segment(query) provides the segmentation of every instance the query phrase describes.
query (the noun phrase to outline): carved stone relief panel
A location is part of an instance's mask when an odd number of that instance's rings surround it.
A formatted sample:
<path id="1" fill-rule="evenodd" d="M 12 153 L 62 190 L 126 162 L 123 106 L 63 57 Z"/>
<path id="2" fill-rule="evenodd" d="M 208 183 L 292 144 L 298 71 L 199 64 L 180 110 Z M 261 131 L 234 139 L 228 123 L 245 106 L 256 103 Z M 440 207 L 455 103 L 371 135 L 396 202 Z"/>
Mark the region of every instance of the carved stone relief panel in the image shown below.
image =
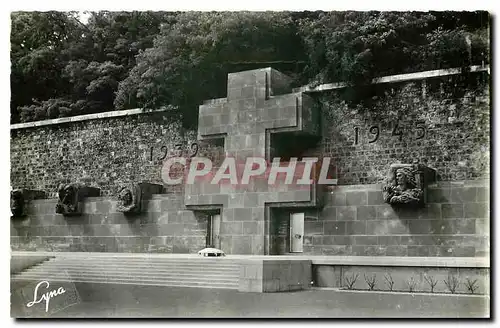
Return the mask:
<path id="1" fill-rule="evenodd" d="M 152 194 L 159 194 L 163 193 L 163 186 L 158 184 L 154 184 L 143 182 L 144 183 L 131 184 L 121 188 L 118 196 L 119 204 L 118 202 L 117 210 L 126 214 L 135 214 L 143 212 L 143 202 L 151 198 Z"/>
<path id="2" fill-rule="evenodd" d="M 58 189 L 58 203 L 56 206 L 56 213 L 62 214 L 66 216 L 77 215 L 81 215 L 83 208 L 83 203 L 84 198 L 89 197 L 96 197 L 100 196 L 100 188 L 85 186 L 78 183 L 69 183 L 71 184 L 61 185 Z"/>
<path id="3" fill-rule="evenodd" d="M 436 177 L 435 170 L 421 164 L 391 164 L 388 180 L 383 188 L 383 194 L 385 202 L 392 205 L 409 207 L 414 206 L 421 206 L 425 204 L 426 196 L 426 189 L 427 185 L 435 181 Z"/>
<path id="4" fill-rule="evenodd" d="M 32 200 L 37 199 L 43 199 L 47 197 L 45 191 L 20 188 L 21 189 L 15 189 L 11 191 L 10 202 L 11 211 L 12 215 L 11 218 L 21 218 L 26 216 L 26 207 L 28 203 Z"/>

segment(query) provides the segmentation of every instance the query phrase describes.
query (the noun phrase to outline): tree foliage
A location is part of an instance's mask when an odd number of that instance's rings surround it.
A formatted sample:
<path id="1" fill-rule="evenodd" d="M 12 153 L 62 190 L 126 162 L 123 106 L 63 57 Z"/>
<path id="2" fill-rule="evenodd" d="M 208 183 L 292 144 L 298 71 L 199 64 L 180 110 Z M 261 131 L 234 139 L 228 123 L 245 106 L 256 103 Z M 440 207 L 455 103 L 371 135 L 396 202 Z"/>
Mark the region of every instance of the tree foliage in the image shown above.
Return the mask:
<path id="1" fill-rule="evenodd" d="M 473 63 L 480 64 L 488 61 L 488 38 L 484 36 L 488 26 L 488 15 L 484 12 L 469 14 L 446 12 L 442 13 L 434 12 L 327 12 L 301 21 L 299 30 L 307 49 L 308 57 L 308 65 L 305 72 L 309 79 L 321 83 L 336 81 L 344 81 L 354 84 L 365 83 L 373 77 L 425 70 L 467 66 Z"/>
<path id="2" fill-rule="evenodd" d="M 112 12 L 102 11 L 91 13 L 87 23 L 81 23 L 76 12 L 16 12 L 12 14 L 11 49 L 12 72 L 11 77 L 11 110 L 13 122 L 35 120 L 138 107 L 147 108 L 167 107 L 174 118 L 183 120 L 186 126 L 193 126 L 196 122 L 198 106 L 203 100 L 225 96 L 227 73 L 247 69 L 272 66 L 294 76 L 297 84 L 345 81 L 354 84 L 362 84 L 377 76 L 451 67 L 462 67 L 489 63 L 489 15 L 485 12 L 212 12 Z"/>
<path id="3" fill-rule="evenodd" d="M 12 14 L 11 35 L 11 88 L 12 92 L 11 105 L 12 118 L 15 122 L 19 117 L 17 110 L 18 106 L 34 104 L 33 99 L 48 100 L 69 92 L 67 82 L 62 78 L 60 73 L 64 68 L 65 57 L 72 42 L 78 38 L 78 25 L 72 18 L 74 13 L 48 12 L 44 13 L 36 12 L 31 13 L 21 12 Z M 36 117 L 44 117 L 40 115 Z"/>
<path id="4" fill-rule="evenodd" d="M 184 122 L 188 126 L 193 124 L 197 115 L 197 107 L 203 100 L 225 96 L 227 73 L 239 62 L 268 62 L 278 60 L 296 60 L 301 48 L 294 50 L 293 45 L 300 45 L 300 40 L 296 35 L 294 25 L 289 13 L 209 12 L 204 13 L 188 12 L 179 15 L 163 26 L 152 47 L 139 54 L 136 65 L 125 80 L 120 83 L 115 102 L 116 108 L 172 106 L 175 115 L 181 114 Z"/>
<path id="5" fill-rule="evenodd" d="M 158 12 L 103 12 L 91 13 L 88 23 L 84 24 L 79 21 L 75 12 L 12 12 L 11 54 L 12 68 L 11 82 L 12 98 L 11 105 L 12 121 L 52 118 L 113 110 L 113 103 L 119 82 L 124 79 L 135 64 L 135 57 L 141 50 L 152 46 L 154 38 L 159 30 L 160 23 L 168 13 Z"/>

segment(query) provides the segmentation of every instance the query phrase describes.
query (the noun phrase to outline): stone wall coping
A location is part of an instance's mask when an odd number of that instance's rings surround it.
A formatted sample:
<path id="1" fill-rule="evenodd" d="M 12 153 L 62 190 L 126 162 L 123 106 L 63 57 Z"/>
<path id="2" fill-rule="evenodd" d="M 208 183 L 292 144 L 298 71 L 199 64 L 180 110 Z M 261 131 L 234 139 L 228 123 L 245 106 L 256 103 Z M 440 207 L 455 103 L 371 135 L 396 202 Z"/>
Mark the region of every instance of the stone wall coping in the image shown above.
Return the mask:
<path id="1" fill-rule="evenodd" d="M 215 99 L 204 100 L 203 103 L 205 105 L 215 104 L 219 104 L 223 103 L 227 101 L 227 98 L 213 98 Z"/>
<path id="2" fill-rule="evenodd" d="M 110 196 L 89 197 L 85 198 L 85 201 L 95 202 L 98 201 L 118 201 L 117 195 L 112 195 Z M 165 193 L 167 194 L 153 194 L 151 198 L 152 199 L 156 200 L 167 199 L 171 200 L 174 199 L 182 200 L 183 198 L 175 194 Z"/>
<path id="3" fill-rule="evenodd" d="M 270 265 L 277 264 L 289 264 L 292 262 L 300 262 L 313 263 L 313 260 L 307 256 L 297 256 L 293 255 L 289 256 L 285 255 L 263 257 L 265 256 L 254 256 L 258 258 L 256 258 L 252 255 L 248 255 L 247 254 L 248 258 L 242 258 L 241 261 L 242 264 L 272 264 Z M 232 257 L 238 255 L 229 255 Z M 310 256 L 313 257 L 315 256 Z"/>
<path id="4" fill-rule="evenodd" d="M 426 187 L 430 189 L 441 188 L 466 187 L 490 187 L 490 179 L 479 179 L 477 180 L 448 181 L 440 181 L 429 185 Z M 359 185 L 361 184 L 353 185 L 344 185 L 328 186 L 325 192 L 333 193 L 336 191 L 341 191 L 345 192 L 354 191 L 381 191 L 384 184 L 378 183 L 380 184 L 373 184 Z"/>
<path id="5" fill-rule="evenodd" d="M 173 193 L 169 192 L 165 192 L 167 193 L 159 194 L 154 194 L 152 195 L 152 199 L 175 199 L 182 200 L 184 199 L 184 195 L 182 194 Z"/>
<path id="6" fill-rule="evenodd" d="M 489 258 L 483 257 L 478 258 L 466 257 L 404 257 L 378 256 L 324 256 L 322 257 L 314 257 L 313 264 L 332 265 L 366 266 L 388 266 L 421 267 L 449 267 L 478 268 L 490 268 L 490 262 Z"/>
<path id="7" fill-rule="evenodd" d="M 146 109 L 138 108 L 134 109 L 103 112 L 99 113 L 52 119 L 14 124 L 10 125 L 11 130 L 30 128 L 53 125 L 97 119 L 111 118 L 132 115 L 145 114 L 168 111 L 168 108 L 150 109 Z M 375 78 L 371 81 L 372 84 L 393 83 L 424 79 L 444 76 L 455 75 L 462 73 L 462 68 L 451 68 L 444 69 L 394 75 Z M 337 83 L 332 83 L 324 84 L 314 87 L 310 85 L 303 86 L 293 89 L 291 93 L 308 92 L 317 92 L 344 88 L 348 85 L 342 81 Z M 484 66 L 476 65 L 470 67 L 470 72 L 488 72 L 490 75 L 490 69 L 489 65 Z M 208 105 L 226 102 L 226 98 L 218 98 L 204 101 L 203 104 Z"/>
<path id="8" fill-rule="evenodd" d="M 442 188 L 451 187 L 449 188 L 458 187 L 489 187 L 490 185 L 490 180 L 488 179 L 480 179 L 476 180 L 472 180 L 452 181 L 441 181 L 435 184 L 430 185 L 427 187 L 432 188 Z"/>
<path id="9" fill-rule="evenodd" d="M 166 107 L 152 110 L 147 109 L 137 108 L 138 109 L 133 109 L 114 111 L 110 111 L 92 114 L 81 115 L 75 116 L 52 119 L 37 121 L 23 123 L 13 124 L 10 127 L 11 130 L 21 129 L 53 125 L 76 122 L 91 120 L 96 119 L 101 119 L 119 117 L 134 115 L 144 114 L 148 114 L 167 111 Z"/>
<path id="10" fill-rule="evenodd" d="M 331 265 L 354 266 L 373 266 L 422 267 L 448 267 L 471 268 L 490 268 L 490 259 L 487 257 L 480 257 L 476 258 L 468 257 L 401 257 L 379 256 L 367 257 L 369 256 L 336 256 L 280 255 L 262 256 L 264 255 L 227 255 L 226 257 L 220 258 L 214 258 L 218 261 L 228 261 L 237 260 L 240 264 L 243 261 L 297 261 L 310 260 L 313 265 Z M 174 254 L 140 253 L 74 252 L 46 252 L 12 251 L 10 256 L 35 256 L 86 257 L 116 257 L 120 258 L 124 257 L 155 258 L 179 258 L 194 259 L 192 258 L 207 259 L 196 254 Z"/>
<path id="11" fill-rule="evenodd" d="M 419 80 L 430 78 L 447 76 L 461 74 L 463 69 L 459 68 L 450 68 L 448 69 L 444 69 L 434 70 L 412 73 L 394 75 L 381 77 L 372 79 L 371 84 L 391 83 L 406 82 L 406 81 Z M 319 92 L 344 88 L 348 86 L 346 82 L 339 82 L 333 83 L 322 84 L 314 87 L 309 85 L 299 87 L 293 89 L 293 92 Z M 470 67 L 470 72 L 488 72 L 490 75 L 490 69 L 489 65 L 483 66 L 475 65 Z"/>
<path id="12" fill-rule="evenodd" d="M 53 203 L 56 204 L 58 201 L 57 195 L 53 196 L 55 197 L 45 198 L 47 199 L 41 199 L 31 200 L 30 203 L 35 204 Z"/>
<path id="13" fill-rule="evenodd" d="M 90 197 L 85 198 L 86 201 L 118 201 L 118 195 L 112 195 L 108 196 Z M 153 194 L 151 198 L 152 199 L 183 199 L 179 196 L 174 194 L 166 193 L 164 194 Z"/>
<path id="14" fill-rule="evenodd" d="M 151 199 L 158 200 L 164 199 L 173 200 L 171 199 L 179 200 L 183 200 L 183 196 L 177 195 L 179 194 L 169 193 L 165 193 L 163 194 L 153 194 Z M 84 201 L 90 201 L 94 202 L 99 201 L 118 201 L 117 196 L 101 196 L 97 197 L 86 197 Z M 38 199 L 30 201 L 33 203 L 43 203 L 48 201 L 51 202 L 57 202 L 58 198 L 57 193 L 54 193 L 53 197 L 49 197 L 44 199 Z"/>
<path id="15" fill-rule="evenodd" d="M 479 179 L 477 180 L 449 181 L 441 181 L 428 186 L 429 189 L 442 188 L 467 187 L 490 187 L 490 179 Z M 345 185 L 329 186 L 325 192 L 328 193 L 335 193 L 335 191 L 345 192 L 356 191 L 381 191 L 383 184 L 367 184 L 365 185 Z M 161 194 L 153 194 L 151 199 L 171 199 L 184 200 L 184 195 L 168 192 Z M 102 196 L 98 197 L 89 197 L 85 199 L 92 201 L 117 200 L 116 196 Z M 50 197 L 43 199 L 32 200 L 32 202 L 57 201 L 57 193 L 54 193 L 53 197 Z"/>

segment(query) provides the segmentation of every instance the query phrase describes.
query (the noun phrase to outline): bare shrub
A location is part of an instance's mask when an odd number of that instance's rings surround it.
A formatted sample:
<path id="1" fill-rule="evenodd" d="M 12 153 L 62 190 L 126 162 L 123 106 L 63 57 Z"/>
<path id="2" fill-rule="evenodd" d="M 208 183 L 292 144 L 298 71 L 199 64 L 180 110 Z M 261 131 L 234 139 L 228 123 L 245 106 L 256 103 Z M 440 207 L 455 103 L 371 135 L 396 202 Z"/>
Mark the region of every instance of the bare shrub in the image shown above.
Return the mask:
<path id="1" fill-rule="evenodd" d="M 346 276 L 345 277 L 345 281 L 349 290 L 352 290 L 354 285 L 357 280 L 359 276 L 359 273 L 354 274 L 353 272 L 350 277 Z"/>
<path id="2" fill-rule="evenodd" d="M 431 293 L 435 292 L 434 291 L 435 286 L 436 286 L 438 281 L 433 278 L 435 277 L 431 276 L 424 276 L 425 281 L 428 283 L 431 289 Z"/>
<path id="3" fill-rule="evenodd" d="M 374 288 L 376 284 L 376 276 L 374 273 L 372 277 L 367 277 L 365 273 L 364 275 L 364 278 L 369 288 L 369 290 L 374 290 Z"/>
<path id="4" fill-rule="evenodd" d="M 460 284 L 460 281 L 456 276 L 452 275 L 448 275 L 448 278 L 445 280 L 444 281 L 445 284 L 452 294 L 453 294 L 457 291 L 456 290 Z"/>
<path id="5" fill-rule="evenodd" d="M 416 288 L 417 283 L 414 278 L 413 276 L 408 280 L 406 282 L 407 287 L 408 285 L 409 292 L 414 292 L 415 290 L 415 286 Z"/>
<path id="6" fill-rule="evenodd" d="M 393 287 L 395 282 L 394 281 L 390 273 L 389 273 L 384 276 L 385 280 L 385 284 L 387 285 L 390 291 L 393 291 Z"/>
<path id="7" fill-rule="evenodd" d="M 478 279 L 471 280 L 468 276 L 466 279 L 465 285 L 468 290 L 471 294 L 474 294 L 476 290 L 479 286 L 475 284 L 478 282 Z"/>

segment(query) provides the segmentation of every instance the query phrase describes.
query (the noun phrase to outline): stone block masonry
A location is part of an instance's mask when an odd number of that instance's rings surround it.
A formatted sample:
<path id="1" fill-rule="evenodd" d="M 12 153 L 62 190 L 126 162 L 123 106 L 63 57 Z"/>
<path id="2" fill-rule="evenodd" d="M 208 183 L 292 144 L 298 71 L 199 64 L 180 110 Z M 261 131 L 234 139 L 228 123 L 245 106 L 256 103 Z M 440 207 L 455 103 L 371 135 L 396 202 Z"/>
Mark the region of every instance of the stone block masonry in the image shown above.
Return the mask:
<path id="1" fill-rule="evenodd" d="M 440 183 L 430 187 L 432 197 L 426 206 L 415 213 L 396 210 L 379 199 L 380 185 L 337 187 L 326 195 L 325 207 L 321 209 L 307 209 L 305 219 L 304 254 L 317 255 L 362 256 L 459 257 L 489 257 L 490 235 L 489 186 L 480 181 L 466 181 L 459 184 Z M 144 206 L 145 212 L 131 220 L 116 209 L 119 200 L 103 197 L 87 198 L 84 204 L 84 214 L 80 217 L 68 219 L 54 211 L 57 200 L 33 200 L 27 208 L 28 220 L 11 222 L 11 250 L 46 251 L 142 252 L 151 253 L 193 253 L 206 246 L 208 215 L 200 211 L 186 210 L 182 194 L 155 195 Z M 228 253 L 241 254 L 241 248 L 251 243 L 250 235 L 257 232 L 258 223 L 236 220 L 225 224 L 221 233 L 232 237 L 235 247 L 227 249 Z M 273 213 L 273 224 L 281 224 L 276 235 L 271 235 L 271 243 L 276 249 L 275 254 L 285 254 L 288 248 L 287 239 L 287 209 L 281 209 L 279 214 Z M 348 201 L 353 199 L 364 199 L 353 205 Z"/>
<path id="2" fill-rule="evenodd" d="M 415 210 L 398 209 L 384 203 L 380 196 L 381 185 L 337 186 L 326 195 L 325 208 L 306 214 L 304 245 L 304 252 L 308 254 L 321 255 L 386 256 L 431 257 L 489 257 L 490 241 L 489 227 L 490 223 L 489 181 L 472 180 L 455 183 L 442 182 L 429 187 L 429 198 L 425 207 Z"/>
<path id="3" fill-rule="evenodd" d="M 239 286 L 238 290 L 241 292 L 278 292 L 295 291 L 309 289 L 312 276 L 311 261 L 302 259 L 250 259 L 240 260 L 240 269 Z"/>
<path id="4" fill-rule="evenodd" d="M 394 162 L 412 163 L 415 159 L 437 170 L 438 181 L 449 181 L 483 179 L 489 176 L 489 124 L 490 106 L 488 76 L 485 72 L 469 76 L 469 84 L 456 86 L 456 77 L 433 78 L 421 81 L 379 85 L 371 91 L 369 99 L 356 105 L 347 103 L 340 97 L 342 89 L 309 95 L 321 103 L 322 137 L 317 146 L 307 150 L 302 156 L 331 156 L 340 185 L 349 185 L 381 183 L 387 173 L 387 167 Z M 220 162 L 224 155 L 224 146 L 197 141 L 197 130 L 185 131 L 162 112 L 140 112 L 131 109 L 134 115 L 115 116 L 95 115 L 94 119 L 76 120 L 51 120 L 24 124 L 11 128 L 11 187 L 16 188 L 27 188 L 55 192 L 60 183 L 75 182 L 84 179 L 88 183 L 101 189 L 103 195 L 114 195 L 122 184 L 144 180 L 153 183 L 161 183 L 161 167 L 163 159 L 180 154 L 189 156 L 192 142 L 199 142 L 198 156 L 208 156 L 215 162 Z M 275 77 L 276 90 L 271 89 L 270 93 L 281 91 L 282 79 Z M 177 187 L 174 191 L 183 192 L 182 187 Z M 201 115 L 200 120 L 210 119 Z"/>
<path id="5" fill-rule="evenodd" d="M 380 183 L 386 176 L 389 165 L 395 163 L 422 163 L 436 170 L 438 181 L 458 181 L 489 178 L 490 112 L 489 76 L 485 73 L 468 76 L 465 82 L 459 76 L 445 77 L 412 82 L 374 85 L 359 91 L 356 101 L 349 101 L 348 90 L 333 90 L 311 95 L 322 105 L 322 139 L 316 148 L 309 149 L 303 156 L 330 156 L 337 169 L 337 176 L 339 185 L 348 185 Z"/>
<path id="6" fill-rule="evenodd" d="M 260 74 L 231 74 L 228 80 L 228 98 L 205 102 L 200 113 L 200 131 L 185 131 L 162 112 L 140 113 L 133 109 L 133 115 L 117 115 L 25 125 L 11 128 L 11 184 L 13 188 L 26 188 L 47 191 L 49 199 L 30 201 L 27 219 L 11 223 L 11 246 L 13 250 L 187 253 L 194 253 L 208 244 L 208 213 L 195 206 L 223 206 L 220 236 L 223 248 L 229 254 L 283 254 L 289 251 L 289 214 L 294 211 L 305 211 L 303 254 L 320 255 L 430 257 L 480 257 L 489 255 L 489 126 L 490 104 L 486 72 L 469 75 L 465 84 L 456 76 L 384 85 L 368 90 L 357 104 L 345 101 L 342 89 L 325 92 L 318 96 L 294 93 L 287 89 L 286 77 L 271 69 L 258 70 L 269 73 L 267 82 Z M 253 193 L 240 193 L 218 185 L 209 190 L 197 185 L 188 191 L 182 186 L 167 187 L 167 194 L 155 196 L 145 204 L 144 212 L 131 220 L 116 210 L 118 190 L 123 185 L 140 182 L 161 183 L 162 160 L 175 156 L 191 156 L 195 148 L 198 156 L 207 156 L 217 163 L 228 152 L 241 159 L 251 156 L 268 156 L 274 146 L 256 123 L 265 121 L 273 128 L 292 126 L 285 139 L 299 131 L 297 141 L 304 137 L 304 130 L 318 143 L 300 152 L 300 157 L 332 157 L 339 186 L 328 189 L 321 206 L 312 193 L 285 192 L 282 199 L 276 190 L 255 189 Z M 429 187 L 425 207 L 412 211 L 398 210 L 383 202 L 381 188 L 392 163 L 412 163 L 417 161 L 437 170 L 437 183 Z M 60 183 L 80 182 L 100 188 L 103 197 L 85 199 L 82 217 L 66 219 L 55 212 L 55 193 Z M 315 100 L 321 105 L 321 130 L 314 123 Z M 266 206 L 271 202 L 288 204 L 277 211 Z M 220 138 L 226 136 L 225 144 L 199 139 Z M 229 110 L 228 101 L 238 109 L 238 113 Z M 214 115 L 211 110 L 220 110 L 222 115 Z M 198 142 L 200 147 L 191 147 L 192 142 Z M 271 194 L 277 199 L 264 199 Z"/>
<path id="7" fill-rule="evenodd" d="M 310 97 L 302 93 L 289 93 L 291 89 L 285 76 L 270 68 L 228 74 L 228 98 L 215 100 L 200 106 L 198 134 L 200 139 L 224 138 L 224 148 L 226 156 L 242 161 L 250 157 L 259 157 L 271 161 L 270 155 L 271 141 L 270 134 L 292 132 L 301 135 L 318 135 L 318 125 L 313 119 Z M 306 206 L 316 206 L 316 184 L 304 186 L 292 184 L 272 186 L 265 181 L 251 181 L 247 186 L 227 184 L 218 185 L 203 183 L 186 186 L 185 201 L 190 208 L 208 207 L 221 208 L 221 219 L 220 247 L 230 253 L 271 255 L 272 247 L 269 242 L 269 228 L 271 219 L 267 205 L 280 205 L 294 202 Z M 219 117 L 228 119 L 232 124 L 217 121 Z M 253 228 L 241 231 L 244 225 Z"/>
<path id="8" fill-rule="evenodd" d="M 183 130 L 179 124 L 171 123 L 170 119 L 166 117 L 164 112 L 147 112 L 140 114 L 92 119 L 33 127 L 11 129 L 11 184 L 13 188 L 30 186 L 35 189 L 43 190 L 54 195 L 59 185 L 74 182 L 80 182 L 101 188 L 103 196 L 116 195 L 124 185 L 145 181 L 147 182 L 163 184 L 161 177 L 162 157 L 183 156 L 191 156 L 193 142 L 198 144 L 198 156 L 207 156 L 217 163 L 221 151 L 197 141 L 195 132 Z M 169 191 L 174 192 L 182 191 L 182 186 L 166 186 Z"/>
<path id="9" fill-rule="evenodd" d="M 131 219 L 117 210 L 118 200 L 105 197 L 93 197 L 85 199 L 84 208 L 84 214 L 80 217 L 67 219 L 63 216 L 54 212 L 56 200 L 34 200 L 27 209 L 28 213 L 28 219 L 20 222 L 11 221 L 11 250 L 47 251 L 108 252 L 167 253 L 194 253 L 206 246 L 207 216 L 184 209 L 182 196 L 171 195 L 156 195 L 144 204 L 145 212 Z"/>

